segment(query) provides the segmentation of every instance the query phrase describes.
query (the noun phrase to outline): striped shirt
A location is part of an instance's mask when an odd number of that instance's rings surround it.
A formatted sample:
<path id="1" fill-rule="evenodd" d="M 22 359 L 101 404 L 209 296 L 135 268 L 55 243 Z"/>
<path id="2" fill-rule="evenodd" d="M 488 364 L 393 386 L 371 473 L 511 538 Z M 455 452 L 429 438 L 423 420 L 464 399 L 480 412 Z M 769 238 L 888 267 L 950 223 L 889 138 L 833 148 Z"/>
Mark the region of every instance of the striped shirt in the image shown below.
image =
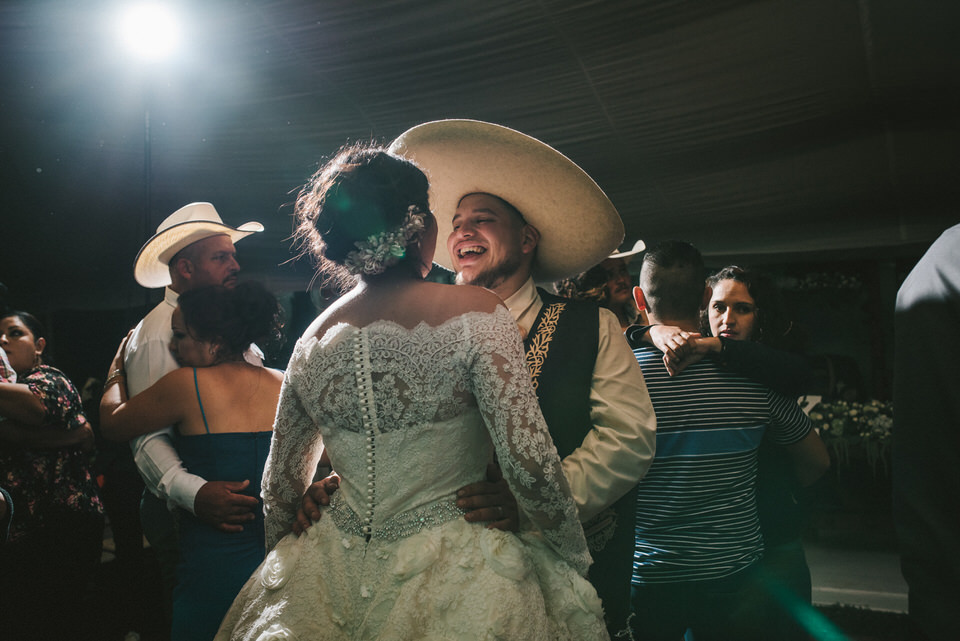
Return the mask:
<path id="1" fill-rule="evenodd" d="M 734 574 L 761 558 L 763 549 L 755 497 L 757 450 L 767 428 L 772 431 L 773 441 L 785 445 L 801 441 L 813 427 L 796 402 L 740 376 L 721 370 L 713 359 L 705 358 L 674 377 L 669 377 L 662 362 L 662 353 L 650 346 L 634 350 L 647 384 L 657 418 L 656 451 L 654 461 L 638 488 L 636 535 L 632 582 L 637 585 L 715 579 Z"/>

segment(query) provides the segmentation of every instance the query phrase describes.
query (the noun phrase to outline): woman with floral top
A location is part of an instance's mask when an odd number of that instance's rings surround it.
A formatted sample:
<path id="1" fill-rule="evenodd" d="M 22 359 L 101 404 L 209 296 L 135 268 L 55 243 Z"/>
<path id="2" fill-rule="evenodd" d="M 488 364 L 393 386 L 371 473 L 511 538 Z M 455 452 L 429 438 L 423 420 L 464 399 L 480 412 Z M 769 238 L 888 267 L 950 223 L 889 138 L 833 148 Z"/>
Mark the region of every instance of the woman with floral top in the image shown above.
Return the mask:
<path id="1" fill-rule="evenodd" d="M 98 566 L 102 542 L 103 510 L 91 469 L 89 446 L 93 435 L 83 411 L 79 393 L 62 372 L 41 362 L 46 343 L 40 323 L 29 313 L 12 311 L 0 316 L 0 344 L 17 376 L 17 383 L 0 382 L 0 475 L 0 484 L 10 493 L 15 506 L 8 539 L 0 548 L 0 601 L 4 610 L 3 638 L 77 638 L 82 635 L 85 617 L 81 607 L 86 586 Z"/>

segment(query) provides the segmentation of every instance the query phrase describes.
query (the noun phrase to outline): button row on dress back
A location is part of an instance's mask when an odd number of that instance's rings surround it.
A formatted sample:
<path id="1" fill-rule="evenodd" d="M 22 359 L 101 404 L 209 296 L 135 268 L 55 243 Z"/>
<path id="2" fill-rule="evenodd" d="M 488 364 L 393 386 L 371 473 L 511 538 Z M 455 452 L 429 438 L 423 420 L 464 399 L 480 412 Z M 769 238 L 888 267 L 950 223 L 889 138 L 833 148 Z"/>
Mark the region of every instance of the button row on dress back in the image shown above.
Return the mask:
<path id="1" fill-rule="evenodd" d="M 375 498 L 375 429 L 374 425 L 375 411 L 375 402 L 373 397 L 372 376 L 365 368 L 368 354 L 368 347 L 365 330 L 361 329 L 357 334 L 357 342 L 354 356 L 361 414 L 364 429 L 366 436 L 366 456 L 368 480 L 367 487 L 367 507 L 363 522 L 362 531 L 367 538 L 371 538 Z"/>

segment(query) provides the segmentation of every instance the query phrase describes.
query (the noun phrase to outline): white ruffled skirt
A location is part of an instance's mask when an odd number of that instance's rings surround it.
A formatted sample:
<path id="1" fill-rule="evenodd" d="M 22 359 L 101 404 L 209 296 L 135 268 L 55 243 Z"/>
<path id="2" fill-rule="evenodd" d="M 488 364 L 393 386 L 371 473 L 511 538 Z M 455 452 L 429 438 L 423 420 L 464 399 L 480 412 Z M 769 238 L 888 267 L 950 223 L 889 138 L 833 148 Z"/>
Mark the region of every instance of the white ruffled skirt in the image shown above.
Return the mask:
<path id="1" fill-rule="evenodd" d="M 331 518 L 323 518 L 303 536 L 288 535 L 280 541 L 246 583 L 227 614 L 216 639 L 237 641 L 412 640 L 449 640 L 454 639 L 538 641 L 556 640 L 585 641 L 607 639 L 600 601 L 592 585 L 564 562 L 535 535 L 514 535 L 457 519 L 393 542 L 370 540 L 340 532 Z"/>

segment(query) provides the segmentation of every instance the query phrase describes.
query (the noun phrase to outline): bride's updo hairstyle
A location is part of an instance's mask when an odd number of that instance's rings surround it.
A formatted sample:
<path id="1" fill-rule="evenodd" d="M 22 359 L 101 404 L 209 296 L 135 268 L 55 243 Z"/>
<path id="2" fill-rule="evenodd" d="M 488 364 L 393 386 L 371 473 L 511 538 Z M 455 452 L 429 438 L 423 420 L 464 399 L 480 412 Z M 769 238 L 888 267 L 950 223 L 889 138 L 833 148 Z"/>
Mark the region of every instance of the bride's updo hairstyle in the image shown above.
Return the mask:
<path id="1" fill-rule="evenodd" d="M 217 285 L 189 290 L 180 295 L 178 302 L 188 331 L 194 339 L 218 344 L 221 358 L 231 358 L 241 355 L 254 343 L 264 350 L 277 349 L 282 341 L 282 309 L 274 296 L 261 284 L 252 282 L 242 282 L 232 289 Z"/>
<path id="2" fill-rule="evenodd" d="M 419 168 L 410 161 L 388 153 L 385 148 L 367 143 L 358 143 L 343 148 L 314 175 L 298 196 L 296 210 L 298 225 L 296 236 L 305 253 L 309 253 L 317 260 L 321 273 L 342 285 L 353 281 L 351 275 L 376 275 L 390 269 L 407 269 L 419 273 L 419 251 L 407 251 L 418 246 L 425 226 L 434 224 L 429 211 L 427 178 Z"/>

